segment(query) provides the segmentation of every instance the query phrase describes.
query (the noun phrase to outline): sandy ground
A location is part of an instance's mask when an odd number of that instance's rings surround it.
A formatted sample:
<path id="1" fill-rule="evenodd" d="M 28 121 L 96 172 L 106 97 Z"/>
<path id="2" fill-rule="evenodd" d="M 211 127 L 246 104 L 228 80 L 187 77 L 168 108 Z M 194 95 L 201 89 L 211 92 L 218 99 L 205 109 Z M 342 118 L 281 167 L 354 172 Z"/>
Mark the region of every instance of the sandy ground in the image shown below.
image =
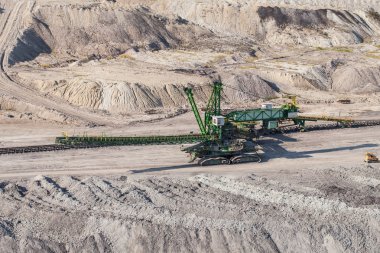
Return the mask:
<path id="1" fill-rule="evenodd" d="M 219 77 L 226 84 L 223 93 L 223 108 L 253 108 L 268 100 L 280 105 L 288 101 L 283 94 L 296 94 L 304 114 L 365 119 L 380 119 L 379 30 L 379 0 L 248 1 L 244 0 L 171 1 L 31 0 L 0 0 L 0 147 L 50 144 L 63 132 L 73 135 L 109 135 L 116 136 L 184 134 L 198 130 L 191 112 L 184 113 L 188 107 L 182 87 L 192 85 L 197 102 L 201 108 L 209 97 L 211 87 L 206 85 Z M 366 165 L 363 161 L 365 152 L 380 154 L 380 127 L 307 132 L 267 137 L 260 140 L 262 163 L 205 167 L 187 163 L 188 159 L 178 145 L 115 147 L 0 156 L 0 252 L 240 252 L 380 252 L 380 164 Z M 351 99 L 350 105 L 337 104 L 337 99 Z"/>
<path id="2" fill-rule="evenodd" d="M 227 166 L 200 167 L 185 163 L 187 159 L 177 146 L 157 146 L 115 147 L 98 149 L 1 156 L 0 173 L 0 247 L 8 252 L 240 252 L 377 252 L 380 245 L 380 165 L 376 164 L 369 166 L 362 163 L 366 151 L 380 153 L 380 127 L 334 130 L 282 135 L 262 139 L 260 143 L 265 151 L 262 163 Z M 26 127 L 12 130 L 3 125 L 2 128 L 10 133 L 24 133 L 23 143 L 31 142 L 31 136 L 45 138 L 61 128 L 52 126 L 41 129 Z M 148 126 L 165 126 L 169 129 L 188 117 L 184 116 L 154 123 Z M 129 129 L 130 133 L 142 131 L 137 125 Z M 189 126 L 180 124 L 181 131 L 187 131 Z M 13 143 L 15 136 L 6 140 Z"/>
<path id="3" fill-rule="evenodd" d="M 54 152 L 1 156 L 2 162 L 0 166 L 0 177 L 29 176 L 44 174 L 48 175 L 71 174 L 108 174 L 112 173 L 142 174 L 152 174 L 169 175 L 203 173 L 205 172 L 224 173 L 232 170 L 236 173 L 270 171 L 289 168 L 297 169 L 309 166 L 344 165 L 362 164 L 363 157 L 365 152 L 379 152 L 380 132 L 378 127 L 368 128 L 333 130 L 264 137 L 259 143 L 263 150 L 263 164 L 249 164 L 234 166 L 219 166 L 207 168 L 198 167 L 192 164 L 187 164 L 188 157 L 180 151 L 180 145 L 166 146 L 149 146 L 115 147 L 86 150 L 75 150 Z M 102 128 L 98 129 L 78 128 L 68 129 L 62 126 L 48 125 L 44 127 L 34 125 L 26 125 L 15 128 L 15 125 L 1 125 L 2 131 L 6 136 L 1 137 L 1 145 L 6 146 L 14 146 L 40 144 L 50 144 L 54 142 L 54 138 L 62 132 L 81 134 L 86 133 L 94 135 L 103 133 L 114 136 L 155 135 L 185 134 L 191 131 L 197 132 L 197 128 L 190 113 L 174 118 L 152 123 L 140 123 L 136 125 L 118 129 Z"/>

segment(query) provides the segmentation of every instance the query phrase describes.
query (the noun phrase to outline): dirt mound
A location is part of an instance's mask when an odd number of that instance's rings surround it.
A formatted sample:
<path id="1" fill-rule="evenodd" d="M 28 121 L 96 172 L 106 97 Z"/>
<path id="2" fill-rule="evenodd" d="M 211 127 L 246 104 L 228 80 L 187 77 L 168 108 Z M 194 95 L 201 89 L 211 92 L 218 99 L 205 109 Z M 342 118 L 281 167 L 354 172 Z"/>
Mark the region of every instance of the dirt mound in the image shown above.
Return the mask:
<path id="1" fill-rule="evenodd" d="M 257 11 L 262 27 L 258 33 L 258 35 L 263 37 L 273 44 L 288 44 L 318 46 L 337 46 L 361 43 L 367 38 L 376 33 L 367 23 L 363 18 L 356 14 L 345 11 L 329 10 L 325 9 L 311 10 L 293 9 L 274 7 L 259 7 Z M 273 20 L 275 24 L 273 27 Z"/>
<path id="2" fill-rule="evenodd" d="M 55 122 L 64 123 L 74 123 L 76 120 L 65 115 L 55 110 L 49 109 L 24 102 L 19 100 L 15 98 L 4 95 L 0 95 L 0 110 L 20 112 L 22 113 L 18 117 L 33 120 L 47 120 Z"/>
<path id="3" fill-rule="evenodd" d="M 220 34 L 227 35 L 232 35 L 244 37 L 250 37 L 258 41 L 264 41 L 273 45 L 278 44 L 298 45 L 321 46 L 333 46 L 353 44 L 362 42 L 366 38 L 376 34 L 377 26 L 369 16 L 363 11 L 356 12 L 352 11 L 344 11 L 333 9 L 318 9 L 323 3 L 313 3 L 302 5 L 281 3 L 275 4 L 263 0 L 262 6 L 255 1 L 253 2 L 239 1 L 232 3 L 229 1 L 209 1 L 201 4 L 194 1 L 185 1 L 165 2 L 156 3 L 153 8 L 163 13 L 169 10 L 173 13 L 193 22 L 206 27 Z M 354 10 L 356 8 L 352 6 L 348 9 Z M 357 9 L 363 9 L 363 5 Z"/>
<path id="4" fill-rule="evenodd" d="M 249 71 L 235 71 L 232 73 L 222 74 L 224 85 L 225 83 L 224 92 L 226 94 L 227 102 L 231 103 L 236 102 L 240 102 L 247 103 L 251 102 L 260 98 L 264 99 L 268 99 L 273 98 L 278 96 L 280 91 L 276 84 L 270 82 L 265 80 L 259 76 Z"/>
<path id="5" fill-rule="evenodd" d="M 211 35 L 207 30 L 184 22 L 178 19 L 171 19 L 151 13 L 147 8 L 128 9 L 114 8 L 107 5 L 93 5 L 87 6 L 65 5 L 43 6 L 36 8 L 33 12 L 33 20 L 31 24 L 20 37 L 9 58 L 10 64 L 33 59 L 41 53 L 51 53 L 57 56 L 73 56 L 81 58 L 87 57 L 98 58 L 118 55 L 132 48 L 150 50 L 157 50 L 175 47 L 195 37 L 199 38 Z"/>
<path id="6" fill-rule="evenodd" d="M 115 113 L 129 112 L 134 111 L 143 111 L 149 109 L 163 107 L 167 108 L 178 107 L 186 104 L 186 97 L 183 91 L 184 86 L 179 86 L 171 84 L 164 85 L 163 87 L 151 87 L 143 84 L 123 82 L 105 82 L 79 79 L 69 80 L 70 81 L 63 80 L 51 83 L 41 83 L 40 90 L 56 96 L 62 97 L 72 104 L 87 107 L 94 109 L 105 110 Z"/>
<path id="7" fill-rule="evenodd" d="M 37 31 L 41 31 L 38 27 L 38 29 L 29 28 L 24 32 L 20 38 L 19 37 L 15 46 L 10 54 L 9 60 L 8 64 L 13 65 L 18 62 L 32 60 L 38 56 L 42 53 L 50 54 L 52 51 L 50 47 L 40 35 Z"/>
<path id="8" fill-rule="evenodd" d="M 194 95 L 200 105 L 207 103 L 211 89 L 210 81 L 193 77 L 193 82 L 188 82 L 176 83 L 169 80 L 158 85 L 149 85 L 142 83 L 132 83 L 125 81 L 89 80 L 81 78 L 51 81 L 37 80 L 33 81 L 34 87 L 43 93 L 63 98 L 72 104 L 87 107 L 92 109 L 105 110 L 114 113 L 123 113 L 135 111 L 143 111 L 155 108 L 168 108 L 188 106 L 187 97 L 184 91 L 184 87 L 191 86 L 194 88 Z M 260 98 L 266 99 L 278 96 L 279 91 L 276 85 L 262 79 L 258 76 L 249 72 L 239 72 L 235 73 L 223 74 L 223 81 L 225 85 L 223 96 L 223 101 L 227 103 L 249 103 L 255 101 Z M 184 76 L 183 78 L 192 78 Z M 194 82 L 197 78 L 198 82 Z"/>
<path id="9" fill-rule="evenodd" d="M 225 0 L 205 0 L 200 4 L 195 1 L 188 1 L 182 0 L 174 2 L 170 2 L 163 0 L 159 0 L 157 1 L 152 1 L 158 6 L 180 6 L 186 10 L 188 10 L 192 7 L 198 4 L 200 8 L 202 4 L 209 6 L 213 5 L 216 6 L 227 6 L 238 9 L 240 8 L 244 8 L 247 6 L 255 7 L 256 6 L 281 7 L 290 8 L 299 8 L 311 10 L 320 9 L 334 9 L 355 10 L 359 10 L 364 11 L 372 8 L 380 12 L 379 0 L 363 0 L 359 1 L 353 0 L 301 0 L 303 1 L 295 0 L 257 0 L 253 2 L 252 1 L 240 0 L 231 1 Z M 129 0 L 115 0 L 121 3 L 126 3 L 130 2 Z M 134 0 L 132 2 L 135 2 L 139 0 Z M 153 3 L 149 0 L 149 4 Z"/>
<path id="10" fill-rule="evenodd" d="M 366 38 L 378 34 L 376 24 L 371 21 L 371 16 L 362 11 L 358 13 L 328 9 L 310 9 L 262 6 L 245 3 L 240 5 L 232 4 L 223 1 L 219 4 L 207 3 L 200 5 L 195 2 L 184 3 L 177 1 L 173 3 L 157 3 L 141 2 L 132 3 L 122 7 L 117 3 L 83 5 L 45 5 L 39 6 L 33 10 L 32 20 L 18 40 L 9 58 L 10 64 L 33 59 L 42 53 L 80 57 L 101 57 L 114 56 L 122 53 L 131 48 L 137 48 L 147 50 L 155 50 L 166 49 L 194 43 L 206 37 L 214 36 L 208 29 L 212 30 L 222 37 L 229 36 L 238 36 L 272 44 L 304 45 L 313 46 L 337 46 L 361 43 Z"/>
<path id="11" fill-rule="evenodd" d="M 342 67 L 337 70 L 332 77 L 333 79 L 333 85 L 332 89 L 336 91 L 342 92 L 346 92 L 364 94 L 368 94 L 378 92 L 380 92 L 380 67 L 374 67 L 364 66 L 360 64 L 355 64 Z"/>

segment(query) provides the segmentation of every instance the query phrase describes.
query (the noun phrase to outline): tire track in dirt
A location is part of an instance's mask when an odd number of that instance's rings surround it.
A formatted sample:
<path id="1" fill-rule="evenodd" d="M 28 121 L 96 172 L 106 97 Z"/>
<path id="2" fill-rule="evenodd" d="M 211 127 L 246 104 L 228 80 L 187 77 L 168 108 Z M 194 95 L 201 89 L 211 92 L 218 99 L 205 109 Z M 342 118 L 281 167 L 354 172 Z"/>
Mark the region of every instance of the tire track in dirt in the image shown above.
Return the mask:
<path id="1" fill-rule="evenodd" d="M 202 245 L 197 252 L 285 252 L 294 247 L 300 252 L 325 252 L 325 247 L 315 248 L 327 241 L 330 245 L 361 251 L 376 248 L 378 216 L 363 208 L 352 208 L 348 207 L 348 211 L 341 211 L 339 198 L 334 201 L 324 200 L 317 191 L 297 185 L 292 187 L 278 181 L 258 177 L 250 178 L 238 178 L 201 175 L 190 178 L 152 177 L 135 179 L 124 176 L 75 178 L 70 176 L 54 177 L 41 176 L 18 182 L 0 182 L 0 200 L 3 204 L 0 213 L 0 232 L 11 226 L 10 233 L 18 240 L 33 233 L 39 241 L 49 237 L 49 242 L 79 245 L 90 237 L 97 236 L 116 252 L 134 251 L 134 245 L 144 245 L 142 251 L 154 252 L 164 249 L 169 252 L 176 252 L 180 249 L 193 249 Z M 1 221 L 2 213 L 7 208 L 13 208 L 14 212 L 9 219 L 14 222 L 2 228 Z M 336 213 L 331 212 L 332 208 L 338 209 Z"/>
<path id="2" fill-rule="evenodd" d="M 350 207 L 345 203 L 338 200 L 333 200 L 312 196 L 307 196 L 298 193 L 284 192 L 274 189 L 266 189 L 256 186 L 234 180 L 230 178 L 218 176 L 210 176 L 200 175 L 190 179 L 196 182 L 200 182 L 211 187 L 240 196 L 243 196 L 261 203 L 269 203 L 281 206 L 286 206 L 297 209 L 301 211 L 306 211 L 311 213 L 338 214 L 354 215 L 358 217 L 363 217 L 363 216 L 380 218 L 380 209 L 358 208 Z"/>

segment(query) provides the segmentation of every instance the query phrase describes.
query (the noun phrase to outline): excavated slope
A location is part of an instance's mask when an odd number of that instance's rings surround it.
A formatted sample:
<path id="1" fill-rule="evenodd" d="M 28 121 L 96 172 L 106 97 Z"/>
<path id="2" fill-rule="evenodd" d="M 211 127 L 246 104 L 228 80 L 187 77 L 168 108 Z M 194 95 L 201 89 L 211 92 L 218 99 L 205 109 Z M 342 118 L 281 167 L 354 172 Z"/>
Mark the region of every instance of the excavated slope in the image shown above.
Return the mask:
<path id="1" fill-rule="evenodd" d="M 194 43 L 212 35 L 209 29 L 215 32 L 220 36 L 234 36 L 247 37 L 257 41 L 272 44 L 282 44 L 316 46 L 337 46 L 361 43 L 365 39 L 378 34 L 380 21 L 372 18 L 364 11 L 345 11 L 330 9 L 310 9 L 264 6 L 258 6 L 252 2 L 238 3 L 232 3 L 225 1 L 211 1 L 201 4 L 195 1 L 166 1 L 155 3 L 147 7 L 122 7 L 118 4 L 92 5 L 52 5 L 38 6 L 33 10 L 32 21 L 19 39 L 10 57 L 10 64 L 35 58 L 41 53 L 67 54 L 77 56 L 90 56 L 103 57 L 119 54 L 133 47 L 149 50 L 157 50 L 170 48 L 185 44 Z M 149 4 L 141 2 L 142 5 Z"/>
<path id="2" fill-rule="evenodd" d="M 336 10 L 337 5 L 331 4 L 326 9 L 326 4 L 310 3 L 300 4 L 298 0 L 292 4 L 281 4 L 289 1 L 228 1 L 210 0 L 205 2 L 187 1 L 159 1 L 152 7 L 161 12 L 171 12 L 193 22 L 204 26 L 216 32 L 231 35 L 236 35 L 244 37 L 248 36 L 253 38 L 258 41 L 264 41 L 271 44 L 284 44 L 299 45 L 322 46 L 332 46 L 345 45 L 362 42 L 366 38 L 375 34 L 379 34 L 378 30 L 379 24 L 378 20 L 371 19 L 363 9 L 364 5 L 356 5 L 359 9 L 355 9 L 355 4 L 349 8 L 352 11 Z M 314 5 L 314 9 L 306 8 Z M 373 2 L 372 6 L 379 7 Z"/>
<path id="3" fill-rule="evenodd" d="M 207 30 L 190 24 L 185 24 L 179 19 L 170 20 L 165 17 L 155 15 L 145 8 L 125 9 L 100 5 L 81 6 L 73 5 L 55 5 L 38 7 L 33 12 L 33 20 L 31 24 L 23 33 L 10 55 L 10 64 L 33 59 L 41 53 L 51 53 L 60 56 L 92 57 L 97 58 L 118 55 L 131 48 L 151 50 L 157 50 L 175 47 L 192 39 L 211 35 Z"/>
<path id="4" fill-rule="evenodd" d="M 207 102 L 211 89 L 208 78 L 203 78 L 187 76 L 181 76 L 185 80 L 189 80 L 189 83 L 183 82 L 174 82 L 167 80 L 158 85 L 147 85 L 143 83 L 133 83 L 122 81 L 92 80 L 81 78 L 54 80 L 56 81 L 36 80 L 32 81 L 34 87 L 43 93 L 60 97 L 75 105 L 87 107 L 94 109 L 105 110 L 116 113 L 124 113 L 134 111 L 138 111 L 161 107 L 165 108 L 182 107 L 187 104 L 187 98 L 184 92 L 184 87 L 190 85 L 194 87 L 194 93 L 199 104 L 204 104 Z M 223 93 L 223 100 L 225 103 L 248 102 L 262 98 L 272 98 L 278 96 L 278 89 L 270 83 L 264 80 L 258 76 L 248 72 L 238 72 L 240 73 L 229 74 L 223 79 L 226 86 Z"/>
<path id="5" fill-rule="evenodd" d="M 341 59 L 334 59 L 325 63 L 311 66 L 305 67 L 297 71 L 291 71 L 285 68 L 281 69 L 278 68 L 270 69 L 261 68 L 264 69 L 258 71 L 260 76 L 268 81 L 275 83 L 280 87 L 282 91 L 286 91 L 289 85 L 300 90 L 333 91 L 332 92 L 340 93 L 363 94 L 370 94 L 376 92 L 380 92 L 380 77 L 379 64 L 362 63 L 353 61 L 354 60 L 345 61 Z"/>
<path id="6" fill-rule="evenodd" d="M 57 67 L 54 71 L 45 73 L 50 79 L 31 76 L 24 78 L 19 76 L 14 79 L 31 86 L 47 95 L 57 96 L 75 105 L 113 112 L 136 111 L 159 107 L 174 107 L 183 106 L 185 98 L 182 88 L 190 83 L 200 91 L 195 91 L 200 102 L 206 102 L 208 91 L 203 88 L 206 82 L 220 75 L 226 85 L 234 88 L 225 90 L 224 95 L 227 103 L 252 101 L 261 98 L 266 99 L 278 96 L 281 91 L 290 92 L 288 88 L 309 89 L 338 92 L 367 93 L 379 91 L 379 74 L 376 64 L 362 64 L 358 66 L 335 66 L 329 63 L 308 64 L 300 71 L 291 71 L 285 67 L 277 67 L 275 62 L 263 69 L 252 66 L 238 66 L 227 71 L 217 64 L 227 64 L 243 63 L 237 60 L 239 50 L 255 55 L 252 45 L 265 45 L 269 53 L 271 47 L 289 48 L 316 47 L 325 48 L 355 44 L 370 40 L 379 35 L 380 23 L 376 15 L 370 15 L 369 9 L 374 8 L 373 13 L 377 11 L 377 1 L 351 2 L 335 1 L 320 2 L 307 1 L 301 4 L 297 1 L 223 1 L 210 0 L 201 2 L 195 1 L 140 1 L 136 0 L 131 2 L 113 1 L 82 3 L 75 1 L 71 4 L 54 1 L 38 1 L 29 17 L 25 17 L 25 26 L 8 58 L 11 65 L 37 59 L 31 63 L 47 69 Z M 231 63 L 220 61 L 204 63 L 199 60 L 194 61 L 190 67 L 185 65 L 186 58 L 179 58 L 175 62 L 155 64 L 165 66 L 159 66 L 153 70 L 141 63 L 125 71 L 125 78 L 87 78 L 73 71 L 73 75 L 59 78 L 54 75 L 61 65 L 66 67 L 72 62 L 87 62 L 96 64 L 98 59 L 112 59 L 120 54 L 130 61 L 136 60 L 132 56 L 123 54 L 131 51 L 138 52 L 173 49 L 198 50 L 200 46 L 207 51 L 228 51 Z M 156 73 L 159 85 L 152 85 L 148 77 L 137 80 L 134 72 Z M 183 79 L 170 74 L 178 68 L 187 71 L 193 71 L 191 75 L 182 74 Z M 38 60 L 42 57 L 49 59 L 46 64 L 41 64 Z M 221 50 L 225 45 L 229 46 L 229 50 Z M 335 62 L 334 58 L 324 62 Z M 165 81 L 159 77 L 167 75 Z"/>
<path id="7" fill-rule="evenodd" d="M 380 0 L 254 0 L 256 1 L 248 0 L 203 0 L 202 2 L 191 0 L 188 1 L 184 0 L 173 1 L 159 0 L 155 1 L 151 0 L 145 2 L 156 5 L 174 6 L 178 6 L 177 10 L 181 10 L 180 6 L 181 7 L 185 7 L 198 6 L 199 9 L 202 6 L 229 6 L 232 8 L 240 8 L 248 6 L 252 7 L 259 6 L 281 7 L 292 8 L 297 8 L 313 10 L 314 9 L 332 9 L 355 10 L 367 10 L 372 8 L 380 12 Z M 140 0 L 117 0 L 117 2 L 124 3 L 132 2 L 136 2 Z M 190 10 L 189 8 L 183 11 Z"/>
<path id="8" fill-rule="evenodd" d="M 333 84 L 332 89 L 342 92 L 362 93 L 367 94 L 376 92 L 380 92 L 380 67 L 367 68 L 359 65 L 357 66 L 346 66 L 336 71 L 332 77 L 333 79 Z"/>

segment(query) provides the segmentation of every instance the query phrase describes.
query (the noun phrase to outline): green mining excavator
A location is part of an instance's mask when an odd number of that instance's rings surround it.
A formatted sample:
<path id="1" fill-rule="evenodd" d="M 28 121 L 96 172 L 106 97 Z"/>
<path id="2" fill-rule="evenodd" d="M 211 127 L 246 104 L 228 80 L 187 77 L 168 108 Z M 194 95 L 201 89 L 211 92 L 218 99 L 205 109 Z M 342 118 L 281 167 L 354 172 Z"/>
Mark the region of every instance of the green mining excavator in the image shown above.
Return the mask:
<path id="1" fill-rule="evenodd" d="M 182 147 L 183 151 L 189 154 L 191 158 L 191 163 L 197 160 L 200 165 L 232 164 L 248 162 L 260 162 L 260 158 L 257 152 L 257 147 L 256 140 L 259 136 L 267 131 L 278 129 L 280 122 L 289 121 L 296 125 L 303 127 L 306 120 L 318 120 L 314 119 L 303 118 L 298 116 L 298 108 L 294 97 L 290 103 L 278 108 L 272 107 L 272 104 L 263 104 L 261 108 L 234 111 L 223 114 L 221 110 L 221 100 L 223 85 L 221 82 L 214 82 L 213 86 L 213 90 L 206 107 L 203 120 L 194 99 L 192 88 L 184 88 L 199 128 L 201 134 L 195 134 L 172 136 L 118 137 L 94 136 L 65 136 L 56 138 L 56 143 L 71 146 L 99 147 L 102 146 L 147 145 L 170 144 L 187 144 L 192 143 L 195 145 Z"/>
<path id="2" fill-rule="evenodd" d="M 226 114 L 222 114 L 221 107 L 221 93 L 224 86 L 219 82 L 213 83 L 213 90 L 205 111 L 203 121 L 201 117 L 193 96 L 193 92 L 191 88 L 184 88 L 186 93 L 202 135 L 208 136 L 207 140 L 189 147 L 182 148 L 182 150 L 190 154 L 192 162 L 197 159 L 200 165 L 231 164 L 250 162 L 260 162 L 261 159 L 257 153 L 257 148 L 256 139 L 260 136 L 259 131 L 262 132 L 279 127 L 279 122 L 285 120 L 293 119 L 294 123 L 303 125 L 304 121 L 297 121 L 298 108 L 295 103 L 290 103 L 279 108 L 273 108 L 271 104 L 265 104 L 259 109 L 253 109 L 241 111 L 234 111 Z M 262 122 L 261 129 L 258 129 L 258 122 Z"/>

